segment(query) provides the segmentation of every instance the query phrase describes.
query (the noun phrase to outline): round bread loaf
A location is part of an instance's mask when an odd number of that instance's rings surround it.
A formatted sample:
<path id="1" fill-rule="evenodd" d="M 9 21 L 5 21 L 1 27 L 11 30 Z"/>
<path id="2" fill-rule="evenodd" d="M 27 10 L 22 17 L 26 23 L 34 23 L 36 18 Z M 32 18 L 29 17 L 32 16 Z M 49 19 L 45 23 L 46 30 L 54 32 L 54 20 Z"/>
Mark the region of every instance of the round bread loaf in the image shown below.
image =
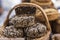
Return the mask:
<path id="1" fill-rule="evenodd" d="M 32 26 L 28 28 L 26 28 L 25 32 L 27 36 L 28 37 L 35 38 L 39 37 L 39 38 L 45 34 L 47 30 L 46 26 L 42 24 L 38 23 L 37 23 Z"/>
<path id="2" fill-rule="evenodd" d="M 44 5 L 42 6 L 46 6 L 49 5 L 47 6 L 52 5 L 52 2 L 50 1 L 43 0 L 45 1 L 41 0 L 31 0 L 31 3 L 34 3 L 41 6 Z"/>
<path id="3" fill-rule="evenodd" d="M 4 29 L 3 33 L 4 37 L 11 38 L 22 37 L 23 37 L 23 30 L 21 29 L 17 29 L 13 27 L 15 26 L 8 26 Z"/>
<path id="4" fill-rule="evenodd" d="M 49 9 L 45 9 L 45 11 L 48 17 L 49 21 L 52 21 L 58 19 L 58 11 L 56 9 L 50 8 Z M 45 21 L 45 20 L 42 15 L 40 11 L 36 11 L 38 12 L 40 12 L 35 14 L 37 19 L 39 19 L 41 21 Z"/>
<path id="5" fill-rule="evenodd" d="M 50 2 L 52 0 L 37 0 L 35 1 L 42 2 Z"/>
<path id="6" fill-rule="evenodd" d="M 22 16 L 24 17 L 20 16 L 22 17 L 16 16 L 15 17 L 11 19 L 10 24 L 12 24 L 16 27 L 27 27 L 32 26 L 35 22 L 34 23 L 35 19 L 34 16 Z"/>

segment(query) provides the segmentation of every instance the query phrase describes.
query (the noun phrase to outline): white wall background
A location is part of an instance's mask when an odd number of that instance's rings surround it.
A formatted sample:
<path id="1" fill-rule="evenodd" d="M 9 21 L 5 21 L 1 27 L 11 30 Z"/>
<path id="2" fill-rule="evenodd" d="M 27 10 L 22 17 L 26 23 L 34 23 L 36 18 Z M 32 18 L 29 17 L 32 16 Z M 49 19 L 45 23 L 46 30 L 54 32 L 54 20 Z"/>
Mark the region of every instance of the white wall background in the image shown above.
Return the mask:
<path id="1" fill-rule="evenodd" d="M 5 20 L 9 10 L 16 5 L 21 3 L 21 0 L 2 0 L 2 5 L 4 9 L 3 15 L 1 16 L 0 17 L 0 25 L 2 26 Z M 14 13 L 13 11 L 10 17 L 14 15 L 15 15 L 15 11 Z"/>
<path id="2" fill-rule="evenodd" d="M 54 2 L 54 6 L 57 8 L 60 7 L 60 0 L 51 0 Z"/>
<path id="3" fill-rule="evenodd" d="M 2 0 L 3 8 L 6 9 L 6 10 L 11 8 L 15 5 L 21 3 L 21 0 Z"/>

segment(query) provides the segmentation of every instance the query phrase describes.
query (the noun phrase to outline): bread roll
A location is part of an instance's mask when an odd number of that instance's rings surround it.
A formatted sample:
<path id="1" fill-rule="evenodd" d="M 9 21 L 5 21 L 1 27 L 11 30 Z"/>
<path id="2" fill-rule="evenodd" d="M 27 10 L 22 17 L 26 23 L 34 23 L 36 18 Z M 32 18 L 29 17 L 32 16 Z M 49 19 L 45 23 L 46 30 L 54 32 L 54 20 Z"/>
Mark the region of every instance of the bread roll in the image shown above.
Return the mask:
<path id="1" fill-rule="evenodd" d="M 8 26 L 4 29 L 3 33 L 4 37 L 11 38 L 23 37 L 23 30 L 21 29 L 17 29 L 13 27 L 15 26 Z"/>
<path id="2" fill-rule="evenodd" d="M 25 32 L 28 37 L 36 38 L 39 37 L 39 38 L 45 34 L 47 29 L 45 25 L 38 23 L 37 23 L 32 26 L 28 28 L 26 28 Z"/>

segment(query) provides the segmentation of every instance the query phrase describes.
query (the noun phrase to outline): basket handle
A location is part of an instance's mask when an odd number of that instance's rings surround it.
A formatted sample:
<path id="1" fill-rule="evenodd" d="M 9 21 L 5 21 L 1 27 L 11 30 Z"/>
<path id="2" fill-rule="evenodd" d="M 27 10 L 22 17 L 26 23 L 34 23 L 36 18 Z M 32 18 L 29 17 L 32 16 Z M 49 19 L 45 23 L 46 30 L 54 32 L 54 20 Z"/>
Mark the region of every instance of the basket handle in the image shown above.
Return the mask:
<path id="1" fill-rule="evenodd" d="M 33 6 L 39 9 L 42 13 L 46 21 L 45 20 L 47 28 L 48 30 L 52 30 L 51 29 L 48 18 L 46 14 L 42 8 L 38 5 L 31 3 L 22 3 L 20 4 L 19 4 L 15 6 L 10 10 L 4 23 L 3 27 L 4 29 L 7 24 L 9 20 L 9 17 L 12 11 L 16 8 L 22 6 Z"/>

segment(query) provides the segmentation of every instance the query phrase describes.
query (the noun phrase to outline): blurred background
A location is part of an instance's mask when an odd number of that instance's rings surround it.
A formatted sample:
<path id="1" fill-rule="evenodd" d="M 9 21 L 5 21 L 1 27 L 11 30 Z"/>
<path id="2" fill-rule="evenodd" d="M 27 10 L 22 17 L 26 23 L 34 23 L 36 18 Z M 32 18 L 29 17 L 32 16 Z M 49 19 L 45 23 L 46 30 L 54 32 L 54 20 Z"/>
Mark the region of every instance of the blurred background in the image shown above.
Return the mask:
<path id="1" fill-rule="evenodd" d="M 3 25 L 3 23 L 6 17 L 9 10 L 16 5 L 21 3 L 23 1 L 21 0 L 0 0 L 0 25 Z M 60 0 L 52 0 L 52 1 L 54 4 L 55 8 L 57 8 L 59 13 L 60 13 Z M 12 15 L 15 15 L 15 14 L 14 10 L 13 13 L 13 14 L 11 14 L 10 18 Z"/>
<path id="2" fill-rule="evenodd" d="M 0 25 L 3 25 L 3 23 L 6 18 L 8 11 L 14 6 L 21 3 L 21 0 L 11 0 L 13 1 L 9 0 L 0 0 Z M 15 11 L 12 15 L 11 13 L 11 16 L 15 14 Z"/>

